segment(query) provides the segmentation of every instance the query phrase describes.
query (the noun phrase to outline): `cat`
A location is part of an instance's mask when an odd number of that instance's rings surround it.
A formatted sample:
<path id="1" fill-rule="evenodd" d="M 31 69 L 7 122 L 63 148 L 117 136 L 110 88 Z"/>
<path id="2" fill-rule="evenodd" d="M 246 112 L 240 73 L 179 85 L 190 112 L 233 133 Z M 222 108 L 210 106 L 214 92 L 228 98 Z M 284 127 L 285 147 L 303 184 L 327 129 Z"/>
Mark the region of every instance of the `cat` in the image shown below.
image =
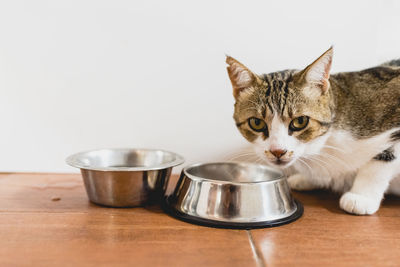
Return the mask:
<path id="1" fill-rule="evenodd" d="M 344 72 L 330 75 L 333 53 L 332 46 L 312 63 L 302 70 L 286 70 L 268 74 L 258 75 L 249 70 L 246 66 L 230 56 L 226 58 L 228 74 L 232 84 L 235 101 L 233 116 L 237 127 L 243 137 L 253 144 L 257 154 L 265 163 L 284 170 L 289 174 L 288 183 L 295 190 L 329 189 L 342 193 L 339 204 L 342 209 L 350 214 L 365 215 L 375 213 L 379 208 L 385 193 L 400 194 L 400 60 L 394 60 L 376 67 L 354 72 Z"/>

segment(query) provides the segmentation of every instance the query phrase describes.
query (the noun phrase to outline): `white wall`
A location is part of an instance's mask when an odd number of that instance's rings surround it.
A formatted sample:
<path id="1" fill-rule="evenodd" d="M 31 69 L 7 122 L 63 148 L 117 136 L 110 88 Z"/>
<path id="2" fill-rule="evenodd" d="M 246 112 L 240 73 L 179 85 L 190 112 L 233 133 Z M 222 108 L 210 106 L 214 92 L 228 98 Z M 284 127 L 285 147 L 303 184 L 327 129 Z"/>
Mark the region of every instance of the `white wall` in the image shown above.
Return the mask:
<path id="1" fill-rule="evenodd" d="M 225 53 L 237 58 L 258 73 L 288 68 L 300 68 L 309 63 L 331 45 L 335 45 L 334 71 L 353 70 L 371 66 L 392 58 L 400 57 L 400 4 L 395 1 L 177 1 L 81 1 L 13 1 L 0 1 L 0 171 L 46 171 L 69 172 L 74 170 L 64 163 L 65 156 L 79 151 L 105 147 L 153 147 L 175 151 L 186 157 L 188 163 L 229 158 L 235 150 L 247 144 L 235 128 L 232 117 L 233 105 L 230 83 L 227 77 L 224 60 Z"/>

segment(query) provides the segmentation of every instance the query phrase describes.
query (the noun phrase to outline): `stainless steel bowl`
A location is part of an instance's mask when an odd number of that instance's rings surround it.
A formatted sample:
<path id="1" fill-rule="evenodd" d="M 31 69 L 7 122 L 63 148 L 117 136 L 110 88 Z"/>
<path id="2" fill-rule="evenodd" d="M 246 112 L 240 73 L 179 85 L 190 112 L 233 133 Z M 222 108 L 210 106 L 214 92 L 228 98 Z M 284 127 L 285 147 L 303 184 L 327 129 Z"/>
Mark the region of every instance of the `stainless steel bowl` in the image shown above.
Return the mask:
<path id="1" fill-rule="evenodd" d="M 102 149 L 74 154 L 66 159 L 67 163 L 74 167 L 80 168 L 89 200 L 97 204 L 113 207 L 132 207 L 144 205 L 150 201 L 159 197 L 163 196 L 173 167 L 184 162 L 182 157 L 174 153 L 162 150 L 144 149 Z"/>
<path id="2" fill-rule="evenodd" d="M 194 223 L 219 227 L 236 228 L 252 228 L 274 226 L 290 222 L 300 217 L 303 211 L 302 205 L 293 199 L 287 181 L 282 173 L 263 165 L 242 163 L 208 163 L 192 165 L 184 168 L 173 193 L 166 197 L 165 208 L 167 212 L 180 219 Z"/>

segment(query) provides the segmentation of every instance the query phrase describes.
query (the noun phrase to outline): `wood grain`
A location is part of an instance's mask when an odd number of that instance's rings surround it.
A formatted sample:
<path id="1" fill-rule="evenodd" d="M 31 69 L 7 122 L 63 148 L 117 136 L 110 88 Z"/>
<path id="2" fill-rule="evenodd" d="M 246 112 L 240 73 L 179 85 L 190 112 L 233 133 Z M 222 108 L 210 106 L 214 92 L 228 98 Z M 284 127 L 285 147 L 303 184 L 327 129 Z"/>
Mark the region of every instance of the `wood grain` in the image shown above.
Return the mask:
<path id="1" fill-rule="evenodd" d="M 400 264 L 400 198 L 387 198 L 378 214 L 371 216 L 355 216 L 346 214 L 338 208 L 338 196 L 326 192 L 294 193 L 305 206 L 305 213 L 298 221 L 281 227 L 248 231 L 217 229 L 192 225 L 175 219 L 165 214 L 156 206 L 128 209 L 114 209 L 97 206 L 88 202 L 80 175 L 74 174 L 26 174 L 0 174 L 0 266 L 126 266 L 280 266 L 317 266 L 321 265 L 370 266 L 395 266 Z"/>
<path id="2" fill-rule="evenodd" d="M 48 265 L 53 266 L 199 266 L 255 266 L 255 262 L 246 231 L 232 230 L 221 231 L 217 229 L 202 227 L 185 223 L 165 215 L 159 207 L 153 206 L 143 208 L 117 209 L 102 207 L 89 203 L 79 175 L 41 174 L 11 174 L 0 176 L 0 266 Z M 58 201 L 52 201 L 53 196 L 60 197 Z"/>
<path id="3" fill-rule="evenodd" d="M 305 209 L 304 215 L 297 222 L 276 228 L 252 230 L 252 234 L 257 247 L 261 252 L 266 263 L 272 266 L 369 266 L 400 266 L 400 199 L 392 197 L 386 199 L 377 214 L 370 216 L 357 216 L 344 213 L 339 207 L 339 196 L 323 191 L 304 193 L 294 192 L 295 197 L 303 202 Z"/>

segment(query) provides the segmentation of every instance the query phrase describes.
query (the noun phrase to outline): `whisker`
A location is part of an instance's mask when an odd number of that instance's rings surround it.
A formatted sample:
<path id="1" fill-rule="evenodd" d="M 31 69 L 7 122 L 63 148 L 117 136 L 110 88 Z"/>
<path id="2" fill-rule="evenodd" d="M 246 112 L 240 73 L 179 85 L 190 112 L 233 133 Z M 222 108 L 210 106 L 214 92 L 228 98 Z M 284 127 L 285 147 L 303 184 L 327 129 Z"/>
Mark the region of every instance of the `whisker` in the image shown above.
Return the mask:
<path id="1" fill-rule="evenodd" d="M 349 170 L 350 170 L 353 168 L 344 161 L 337 157 L 335 157 L 335 156 L 328 153 L 322 153 L 318 155 L 322 156 L 326 156 L 324 157 L 329 158 L 336 161 L 338 163 L 345 167 Z"/>
<path id="2" fill-rule="evenodd" d="M 263 164 L 264 163 L 262 159 L 258 157 L 256 160 L 256 163 L 259 164 Z"/>
<path id="3" fill-rule="evenodd" d="M 250 148 L 245 148 L 247 149 L 242 149 L 238 151 L 235 153 L 230 153 L 225 156 L 225 158 L 230 156 L 234 156 L 241 155 L 247 153 L 252 153 L 256 154 L 255 153 L 254 149 Z"/>
<path id="4" fill-rule="evenodd" d="M 327 170 L 330 169 L 326 166 L 329 165 L 329 163 L 320 159 L 316 157 L 312 157 L 312 155 L 309 155 L 307 159 L 308 159 L 314 163 L 320 166 L 323 171 L 329 176 L 327 177 L 332 177 L 331 173 Z M 322 163 L 318 163 L 318 161 L 320 162 Z M 327 165 L 325 165 L 326 163 Z"/>
<path id="5" fill-rule="evenodd" d="M 339 151 L 343 153 L 347 153 L 348 152 L 344 150 L 337 147 L 328 145 L 324 145 L 323 148 L 337 149 L 335 150 Z"/>
<path id="6" fill-rule="evenodd" d="M 309 172 L 311 176 L 312 180 L 313 178 L 313 174 L 312 169 L 305 161 L 300 158 L 298 158 L 299 162 L 304 164 L 309 170 Z"/>
<path id="7" fill-rule="evenodd" d="M 252 153 L 245 153 L 240 155 L 239 155 L 228 158 L 227 161 L 232 161 L 240 158 L 252 156 L 254 157 L 258 156 Z"/>

